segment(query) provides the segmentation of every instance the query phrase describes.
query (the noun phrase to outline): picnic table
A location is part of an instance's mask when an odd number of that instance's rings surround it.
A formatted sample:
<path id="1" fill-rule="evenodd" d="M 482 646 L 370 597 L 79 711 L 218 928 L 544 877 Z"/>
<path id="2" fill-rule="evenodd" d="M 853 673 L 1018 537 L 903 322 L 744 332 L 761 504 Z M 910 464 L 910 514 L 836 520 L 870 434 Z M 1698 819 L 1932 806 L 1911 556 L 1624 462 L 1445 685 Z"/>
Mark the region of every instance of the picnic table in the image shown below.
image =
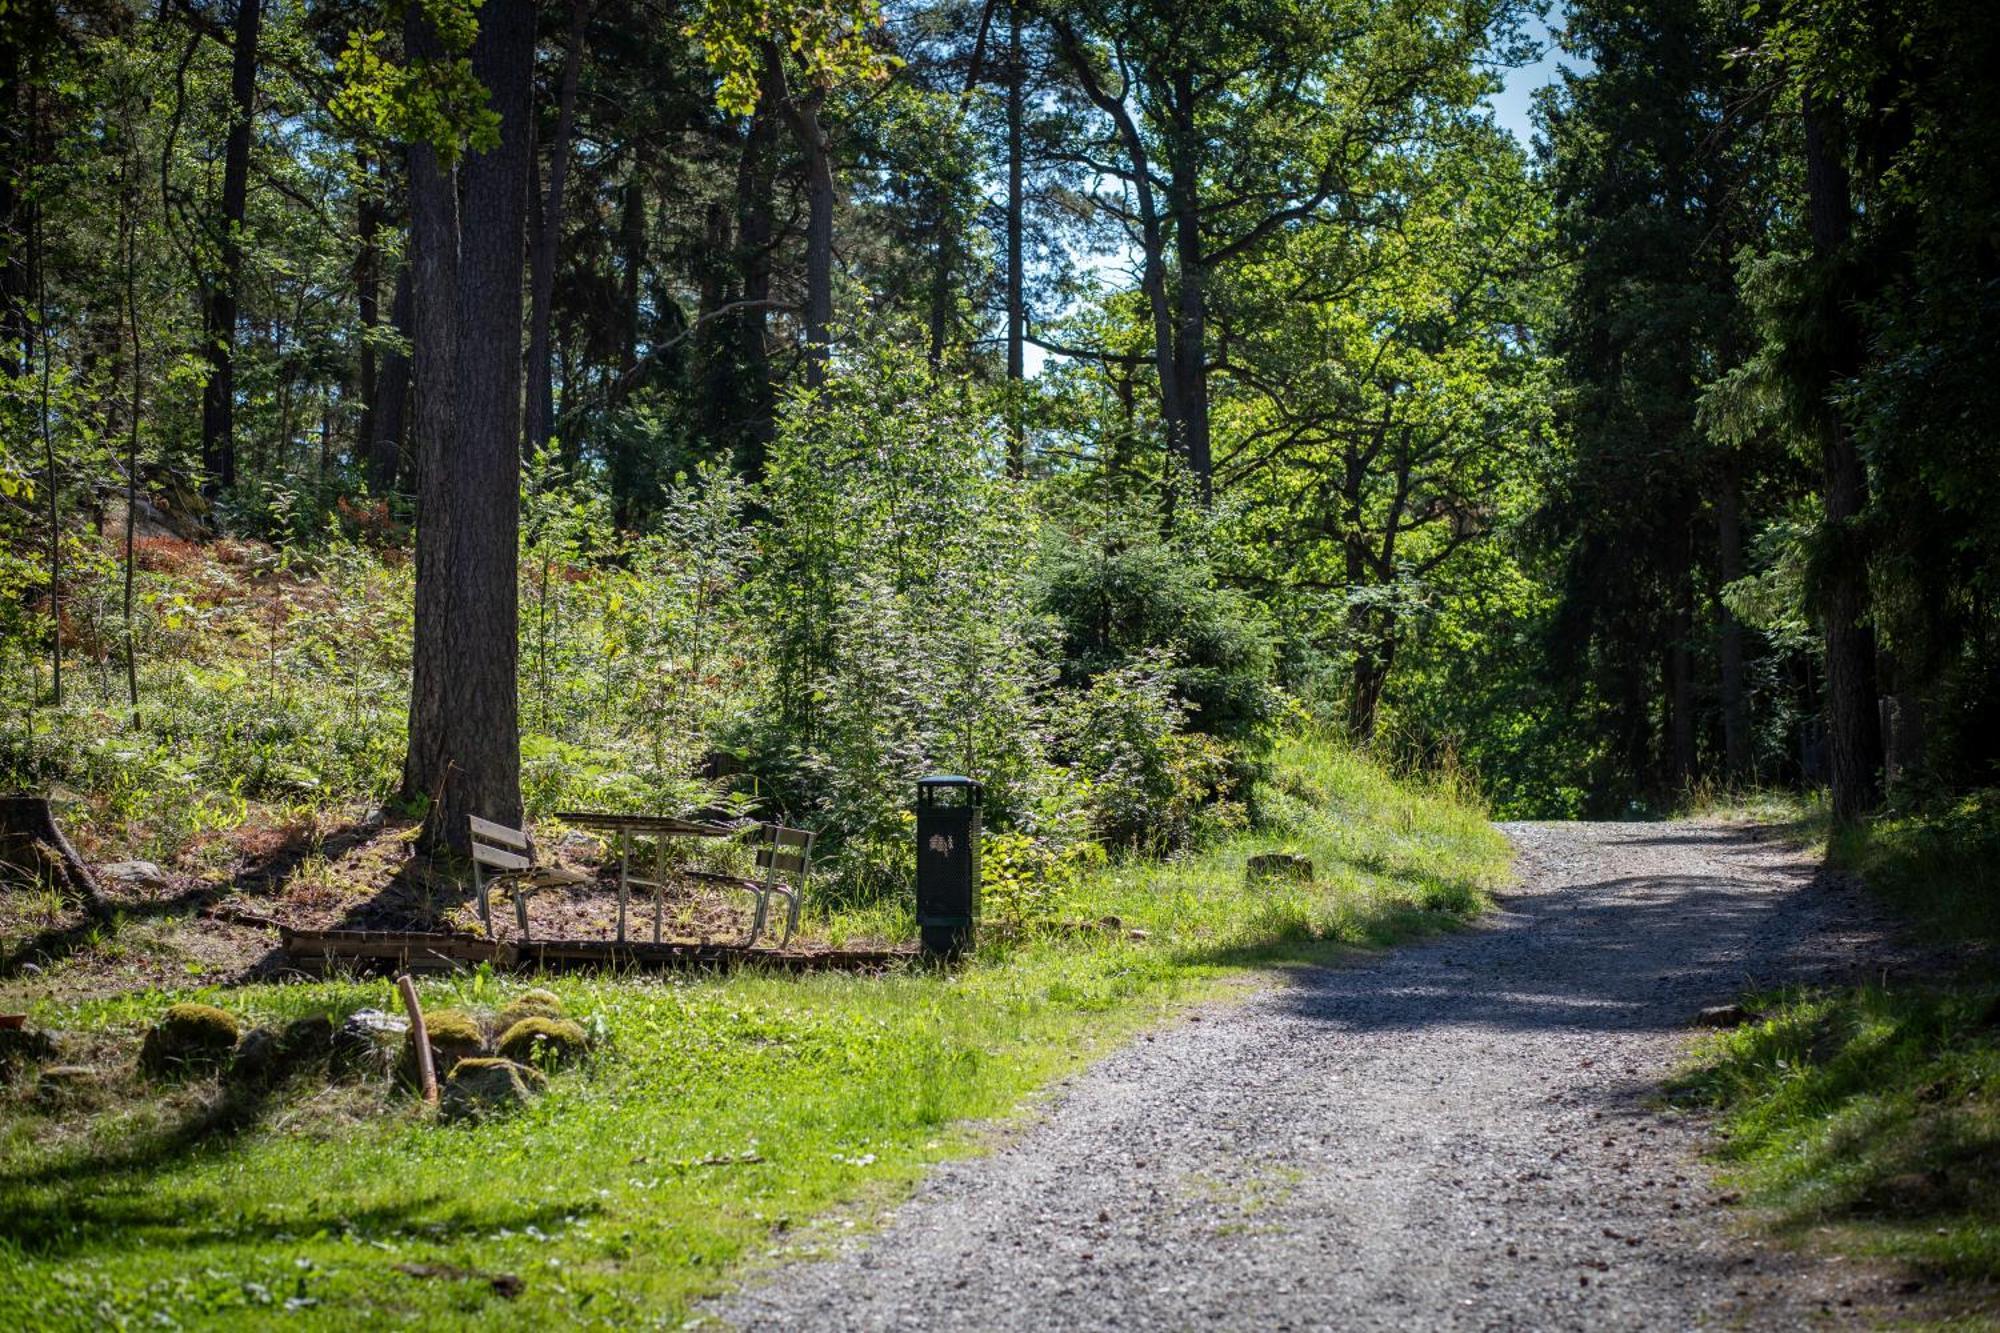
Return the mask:
<path id="1" fill-rule="evenodd" d="M 674 837 L 707 838 L 730 838 L 742 831 L 739 825 L 698 821 L 669 816 L 580 811 L 556 812 L 556 818 L 573 827 L 616 836 L 619 850 L 619 868 L 617 884 L 617 943 L 627 942 L 627 905 L 631 885 L 654 889 L 653 944 L 662 943 L 664 893 L 666 888 L 666 840 Z M 655 842 L 654 879 L 635 878 L 629 873 L 633 838 L 652 838 Z"/>

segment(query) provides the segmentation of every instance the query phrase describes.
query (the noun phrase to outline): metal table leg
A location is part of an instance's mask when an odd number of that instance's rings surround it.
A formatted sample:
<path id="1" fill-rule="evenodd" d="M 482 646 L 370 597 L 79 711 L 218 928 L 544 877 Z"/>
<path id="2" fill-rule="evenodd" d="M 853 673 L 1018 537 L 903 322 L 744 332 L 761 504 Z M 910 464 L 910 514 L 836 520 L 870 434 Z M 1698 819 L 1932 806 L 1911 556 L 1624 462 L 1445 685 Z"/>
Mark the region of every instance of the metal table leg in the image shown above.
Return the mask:
<path id="1" fill-rule="evenodd" d="M 655 840 L 655 867 L 653 933 L 653 942 L 657 945 L 662 942 L 663 903 L 666 874 L 666 839 L 658 836 Z"/>
<path id="2" fill-rule="evenodd" d="M 630 831 L 620 830 L 620 863 L 618 885 L 617 942 L 623 944 L 626 940 L 626 926 L 628 887 L 627 879 L 628 875 L 630 846 Z"/>

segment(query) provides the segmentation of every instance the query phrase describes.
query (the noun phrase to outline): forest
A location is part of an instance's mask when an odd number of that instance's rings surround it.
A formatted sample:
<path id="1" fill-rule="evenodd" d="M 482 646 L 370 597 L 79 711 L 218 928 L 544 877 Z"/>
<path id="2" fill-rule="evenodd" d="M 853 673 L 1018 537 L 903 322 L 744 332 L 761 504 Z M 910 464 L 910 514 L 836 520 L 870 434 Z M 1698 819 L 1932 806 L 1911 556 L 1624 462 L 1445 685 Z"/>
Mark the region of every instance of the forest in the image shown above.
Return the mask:
<path id="1" fill-rule="evenodd" d="M 810 835 L 798 871 L 808 948 L 913 949 L 917 779 L 976 778 L 988 933 L 960 981 L 912 971 L 873 981 L 564 982 L 523 1011 L 484 965 L 423 983 L 432 1003 L 546 1021 L 581 1006 L 598 1063 L 492 1139 L 551 1200 L 587 1179 L 681 1248 L 639 1254 L 581 1231 L 610 1319 L 685 1313 L 772 1223 L 848 1199 L 872 1167 L 911 1180 L 961 1119 L 994 1113 L 1233 968 L 1428 935 L 1486 907 L 1511 855 L 1490 821 L 1649 821 L 1776 801 L 1857 863 L 1919 846 L 1971 939 L 2000 936 L 2000 198 L 2000 13 L 1978 0 L 0 0 L 0 787 L 53 814 L 0 835 L 0 1004 L 73 1025 L 120 1069 L 58 1142 L 25 1091 L 0 1095 L 0 1254 L 36 1284 L 0 1296 L 0 1320 L 47 1327 L 95 1307 L 140 1319 L 172 1277 L 90 1190 L 123 1171 L 163 1217 L 199 1215 L 221 1196 L 264 1220 L 204 1238 L 224 1305 L 290 1289 L 287 1171 L 320 1182 L 311 1262 L 429 1234 L 455 1288 L 491 1254 L 523 1266 L 517 1201 L 454 1177 L 413 1126 L 343 1139 L 368 1169 L 338 1177 L 267 1099 L 183 1086 L 154 1105 L 137 1026 L 186 995 L 274 1024 L 398 1003 L 359 974 L 280 985 L 269 937 L 305 925 L 495 934 L 472 906 L 472 831 L 491 820 L 581 881 L 622 863 L 564 813 L 605 811 Z M 537 1134 L 628 1135 L 701 1179 L 668 1215 L 626 1175 L 565 1177 Z M 737 1105 L 639 1093 L 739 1077 L 810 1128 L 811 1166 Z M 154 1170 L 215 1136 L 252 1143 L 236 1176 Z M 382 1099 L 341 1086 L 329 1135 L 382 1124 Z M 438 1273 L 335 1282 L 321 1316 Z M 382 1201 L 368 1174 L 425 1181 L 435 1205 Z M 84 1249 L 114 1266 L 76 1286 L 51 1274 Z M 381 1308 L 446 1313 L 447 1296 L 404 1295 Z"/>
<path id="2" fill-rule="evenodd" d="M 1994 24 L 1968 3 L 1570 5 L 1530 146 L 1495 123 L 1487 98 L 1532 51 L 1546 15 L 1514 0 L 1216 6 L 988 3 L 161 4 L 103 2 L 9 7 L 0 232 L 6 240 L 0 518 L 7 783 L 134 793 L 133 834 L 166 855 L 251 802 L 339 796 L 511 818 L 594 788 L 664 806 L 726 767 L 831 833 L 863 894 L 919 770 L 979 771 L 993 821 L 1048 842 L 1178 845 L 1253 798 L 1262 739 L 1288 709 L 1323 719 L 1402 767 L 1463 769 L 1506 815 L 1664 812 L 1700 790 L 1827 787 L 1842 818 L 1991 783 L 2000 701 L 1992 410 Z"/>

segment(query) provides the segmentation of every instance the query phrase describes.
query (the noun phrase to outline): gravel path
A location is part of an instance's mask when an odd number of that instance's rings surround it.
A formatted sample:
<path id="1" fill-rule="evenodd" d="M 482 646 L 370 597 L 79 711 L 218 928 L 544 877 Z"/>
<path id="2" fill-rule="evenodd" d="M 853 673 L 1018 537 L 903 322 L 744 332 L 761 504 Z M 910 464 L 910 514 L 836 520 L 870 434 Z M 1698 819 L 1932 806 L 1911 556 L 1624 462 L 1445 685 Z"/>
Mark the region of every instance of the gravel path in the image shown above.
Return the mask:
<path id="1" fill-rule="evenodd" d="M 1344 968 L 1307 970 L 1258 989 L 1247 1001 L 1199 1008 L 1070 1080 L 1026 1129 L 990 1156 L 943 1165 L 877 1232 L 847 1241 L 832 1257 L 776 1268 L 709 1312 L 741 1328 L 979 1329 L 1784 1327 L 1850 1322 L 1881 1301 L 1881 1276 L 1762 1247 L 1729 1219 L 1699 1163 L 1701 1125 L 1658 1108 L 1651 1096 L 1686 1046 L 1690 1015 L 1757 985 L 1848 971 L 1879 930 L 1851 890 L 1814 886 L 1802 857 L 1738 827 L 1685 823 L 1504 825 L 1519 851 L 1520 883 L 1481 926 Z"/>

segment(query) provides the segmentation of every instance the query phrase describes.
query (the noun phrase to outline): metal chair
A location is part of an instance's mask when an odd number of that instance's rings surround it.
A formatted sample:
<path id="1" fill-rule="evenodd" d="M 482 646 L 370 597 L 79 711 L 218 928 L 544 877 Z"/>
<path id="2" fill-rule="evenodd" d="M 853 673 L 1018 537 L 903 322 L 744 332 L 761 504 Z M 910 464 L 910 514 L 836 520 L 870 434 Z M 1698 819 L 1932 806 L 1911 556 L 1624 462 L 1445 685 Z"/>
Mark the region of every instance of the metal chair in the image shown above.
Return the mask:
<path id="1" fill-rule="evenodd" d="M 765 823 L 757 825 L 752 835 L 756 876 L 748 877 L 701 872 L 687 872 L 691 878 L 723 884 L 750 893 L 755 901 L 751 926 L 740 948 L 753 948 L 759 936 L 766 932 L 773 895 L 786 899 L 785 928 L 776 948 L 785 948 L 795 932 L 800 914 L 803 891 L 810 870 L 812 850 L 817 835 L 812 831 Z"/>
<path id="2" fill-rule="evenodd" d="M 785 929 L 777 947 L 785 948 L 797 928 L 804 887 L 810 871 L 812 850 L 817 835 L 811 831 L 767 823 L 759 826 L 755 848 L 755 863 L 761 873 L 757 914 L 750 937 L 752 944 L 766 925 L 772 895 L 783 896 L 788 902 Z"/>

